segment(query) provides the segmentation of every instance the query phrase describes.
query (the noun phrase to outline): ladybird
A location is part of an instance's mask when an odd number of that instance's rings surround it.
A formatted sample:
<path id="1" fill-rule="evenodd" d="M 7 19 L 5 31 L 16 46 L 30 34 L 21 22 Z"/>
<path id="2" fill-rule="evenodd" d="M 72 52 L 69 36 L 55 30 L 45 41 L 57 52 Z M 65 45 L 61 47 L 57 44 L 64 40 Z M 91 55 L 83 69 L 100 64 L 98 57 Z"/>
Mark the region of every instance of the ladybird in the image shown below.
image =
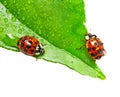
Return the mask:
<path id="1" fill-rule="evenodd" d="M 29 36 L 24 36 L 22 37 L 18 40 L 18 41 L 17 45 L 19 50 L 23 53 L 29 56 L 35 56 L 42 55 L 44 53 L 44 49 L 43 49 L 41 44 L 36 38 Z"/>
<path id="2" fill-rule="evenodd" d="M 91 35 L 93 34 L 89 33 L 85 35 L 86 44 L 86 48 L 87 48 L 89 53 L 94 60 L 98 60 L 103 56 L 105 55 L 105 50 L 103 44 L 103 42 L 95 35 Z"/>

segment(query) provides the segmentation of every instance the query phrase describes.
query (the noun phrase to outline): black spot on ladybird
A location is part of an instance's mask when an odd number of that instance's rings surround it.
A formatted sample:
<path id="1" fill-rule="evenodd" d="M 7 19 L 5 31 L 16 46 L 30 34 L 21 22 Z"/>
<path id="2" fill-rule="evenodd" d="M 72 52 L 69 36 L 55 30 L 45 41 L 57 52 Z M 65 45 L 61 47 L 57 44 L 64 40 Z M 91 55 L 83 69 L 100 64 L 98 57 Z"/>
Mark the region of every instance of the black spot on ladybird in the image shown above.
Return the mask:
<path id="1" fill-rule="evenodd" d="M 25 39 L 22 39 L 22 43 L 23 42 L 27 39 L 23 38 Z"/>
<path id="2" fill-rule="evenodd" d="M 33 51 L 35 50 L 31 50 L 31 53 L 35 52 Z"/>
<path id="3" fill-rule="evenodd" d="M 27 50 L 25 48 L 24 53 L 25 54 L 27 54 Z"/>
<path id="4" fill-rule="evenodd" d="M 98 50 L 97 53 L 100 54 L 103 52 L 100 50 Z"/>
<path id="5" fill-rule="evenodd" d="M 90 49 L 92 48 L 88 48 L 88 51 L 92 50 Z"/>
<path id="6" fill-rule="evenodd" d="M 34 43 L 37 44 L 37 42 Z"/>
<path id="7" fill-rule="evenodd" d="M 34 49 L 36 49 L 36 46 L 33 46 Z"/>
<path id="8" fill-rule="evenodd" d="M 91 56 L 96 56 L 96 54 L 92 53 L 91 52 Z"/>
<path id="9" fill-rule="evenodd" d="M 24 47 L 24 43 L 21 43 L 21 47 Z"/>
<path id="10" fill-rule="evenodd" d="M 92 47 L 92 50 L 95 50 L 95 47 Z"/>
<path id="11" fill-rule="evenodd" d="M 19 44 L 21 43 L 17 42 L 17 46 L 19 46 Z"/>
<path id="12" fill-rule="evenodd" d="M 27 44 L 26 48 L 29 49 L 32 47 L 28 45 Z"/>
<path id="13" fill-rule="evenodd" d="M 94 58 L 99 59 L 103 56 L 97 56 Z"/>
<path id="14" fill-rule="evenodd" d="M 30 44 L 32 44 L 32 41 L 29 41 Z"/>

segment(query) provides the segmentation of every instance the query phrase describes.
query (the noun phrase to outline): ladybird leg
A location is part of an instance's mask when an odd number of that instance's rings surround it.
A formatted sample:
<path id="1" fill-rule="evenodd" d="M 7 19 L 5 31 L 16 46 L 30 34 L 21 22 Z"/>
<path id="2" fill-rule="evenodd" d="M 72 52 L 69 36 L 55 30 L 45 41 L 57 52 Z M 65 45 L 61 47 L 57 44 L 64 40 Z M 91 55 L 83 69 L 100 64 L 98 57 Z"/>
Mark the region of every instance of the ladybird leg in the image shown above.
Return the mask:
<path id="1" fill-rule="evenodd" d="M 38 61 L 38 57 L 34 56 L 32 57 L 35 57 L 35 60 Z"/>
<path id="2" fill-rule="evenodd" d="M 38 61 L 38 59 L 39 58 L 35 57 L 36 61 Z"/>
<path id="3" fill-rule="evenodd" d="M 78 48 L 75 49 L 78 50 L 82 49 L 85 45 L 86 44 L 83 45 Z M 85 41 L 87 40 L 82 40 L 83 43 L 87 42 Z"/>
<path id="4" fill-rule="evenodd" d="M 78 48 L 76 48 L 76 50 L 80 50 L 81 49 L 86 45 L 84 44 Z M 87 42 L 85 41 L 87 40 L 82 40 L 83 43 Z"/>
<path id="5" fill-rule="evenodd" d="M 78 48 L 75 49 L 78 50 L 82 49 L 85 45 L 83 45 Z"/>
<path id="6" fill-rule="evenodd" d="M 93 59 L 94 62 L 97 62 L 95 61 L 97 60 Z"/>
<path id="7" fill-rule="evenodd" d="M 17 46 L 11 46 L 11 48 L 16 48 L 17 50 L 18 52 L 19 50 Z"/>
<path id="8" fill-rule="evenodd" d="M 48 44 L 45 44 L 41 43 L 42 46 L 46 46 Z"/>
<path id="9" fill-rule="evenodd" d="M 42 59 L 43 58 L 39 56 L 41 55 L 36 55 L 32 56 L 36 59 L 37 62 L 38 59 Z"/>

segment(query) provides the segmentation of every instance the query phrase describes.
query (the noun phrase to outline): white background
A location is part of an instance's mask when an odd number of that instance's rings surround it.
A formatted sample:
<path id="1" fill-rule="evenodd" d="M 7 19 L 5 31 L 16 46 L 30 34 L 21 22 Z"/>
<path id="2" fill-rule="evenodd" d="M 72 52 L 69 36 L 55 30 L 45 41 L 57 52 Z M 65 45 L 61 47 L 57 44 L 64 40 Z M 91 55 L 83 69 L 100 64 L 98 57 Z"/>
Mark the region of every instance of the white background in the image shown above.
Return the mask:
<path id="1" fill-rule="evenodd" d="M 105 48 L 107 52 L 106 56 L 100 60 L 96 62 L 106 75 L 107 79 L 106 80 L 102 80 L 93 78 L 86 76 L 81 75 L 63 65 L 61 65 L 54 63 L 47 62 L 43 60 L 40 60 L 36 61 L 36 59 L 22 54 L 23 53 L 9 51 L 4 49 L 0 48 L 0 97 L 120 97 L 120 60 L 119 62 L 120 56 L 120 39 L 119 35 L 120 31 L 119 26 L 120 28 L 120 5 L 119 0 L 85 0 L 86 8 L 86 13 L 87 21 L 86 25 L 88 29 L 92 33 L 96 34 L 104 43 Z"/>

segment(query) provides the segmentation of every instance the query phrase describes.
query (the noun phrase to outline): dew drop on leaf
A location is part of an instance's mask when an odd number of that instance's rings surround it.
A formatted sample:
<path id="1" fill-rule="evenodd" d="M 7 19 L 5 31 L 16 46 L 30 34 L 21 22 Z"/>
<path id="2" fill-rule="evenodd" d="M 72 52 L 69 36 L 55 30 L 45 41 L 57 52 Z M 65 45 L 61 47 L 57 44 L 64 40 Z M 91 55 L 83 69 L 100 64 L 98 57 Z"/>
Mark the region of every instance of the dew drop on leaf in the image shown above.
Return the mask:
<path id="1" fill-rule="evenodd" d="M 17 3 L 14 1 L 16 0 L 11 1 L 13 2 L 13 4 Z"/>
<path id="2" fill-rule="evenodd" d="M 19 16 L 20 12 L 20 9 L 18 9 L 17 13 Z M 16 13 L 15 12 L 15 14 L 16 14 Z"/>
<path id="3" fill-rule="evenodd" d="M 3 30 L 2 26 L 1 28 L 0 26 L 0 32 L 4 31 Z"/>
<path id="4" fill-rule="evenodd" d="M 42 34 L 41 30 L 39 30 L 39 34 Z"/>
<path id="5" fill-rule="evenodd" d="M 10 39 L 14 39 L 13 35 L 11 34 L 7 34 L 7 35 Z"/>
<path id="6" fill-rule="evenodd" d="M 6 27 L 9 27 L 9 24 L 6 24 Z"/>
<path id="7" fill-rule="evenodd" d="M 45 47 L 46 52 L 44 56 L 42 56 L 42 58 L 49 61 L 54 62 L 60 63 L 65 65 L 82 74 L 87 75 L 94 77 L 99 77 L 97 78 L 105 79 L 105 77 L 101 70 L 98 68 L 94 61 L 89 58 L 86 54 L 86 49 L 80 50 L 79 49 L 79 54 L 77 50 L 76 52 L 76 46 L 82 45 L 83 43 L 79 41 L 87 31 L 85 30 L 87 30 L 83 23 L 84 23 L 85 19 L 84 8 L 84 4 L 83 0 L 1 0 L 0 7 L 0 33 L 1 31 L 0 35 L 0 42 L 3 41 L 3 44 L 0 43 L 1 48 L 2 47 L 12 50 L 19 51 L 15 48 L 11 47 L 12 46 L 16 46 L 16 42 L 21 36 L 26 35 L 37 36 L 39 40 L 40 39 L 43 38 L 44 42 L 40 40 L 40 41 L 44 44 L 48 44 Z M 10 15 L 12 13 L 16 18 Z"/>
<path id="8" fill-rule="evenodd" d="M 29 4 L 32 2 L 28 1 L 28 5 Z"/>
<path id="9" fill-rule="evenodd" d="M 8 18 L 4 18 L 4 22 L 8 22 Z"/>
<path id="10" fill-rule="evenodd" d="M 7 4 L 6 0 L 2 3 L 5 5 L 7 5 Z"/>
<path id="11" fill-rule="evenodd" d="M 41 25 L 40 28 L 41 29 L 44 27 Z"/>
<path id="12" fill-rule="evenodd" d="M 16 20 L 16 18 L 14 17 L 12 17 L 12 21 L 15 22 Z"/>
<path id="13" fill-rule="evenodd" d="M 22 29 L 18 29 L 18 33 L 22 33 Z"/>
<path id="14" fill-rule="evenodd" d="M 22 17 L 23 22 L 25 19 L 25 17 Z"/>
<path id="15" fill-rule="evenodd" d="M 6 13 L 10 14 L 9 10 L 7 8 Z"/>
<path id="16" fill-rule="evenodd" d="M 52 34 L 53 38 L 55 35 L 56 34 Z"/>

